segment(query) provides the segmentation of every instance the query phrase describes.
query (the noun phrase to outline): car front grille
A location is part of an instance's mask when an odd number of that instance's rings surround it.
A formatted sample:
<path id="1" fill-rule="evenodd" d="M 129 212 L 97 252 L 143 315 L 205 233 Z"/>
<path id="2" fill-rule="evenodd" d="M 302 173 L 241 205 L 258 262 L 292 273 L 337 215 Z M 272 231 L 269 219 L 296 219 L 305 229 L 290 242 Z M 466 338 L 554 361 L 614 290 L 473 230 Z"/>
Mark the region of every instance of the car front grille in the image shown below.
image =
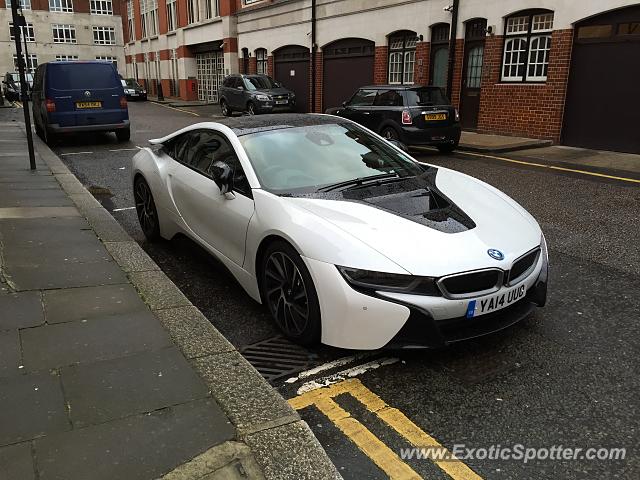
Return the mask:
<path id="1" fill-rule="evenodd" d="M 451 298 L 462 298 L 471 295 L 481 295 L 490 293 L 499 289 L 503 281 L 504 273 L 501 269 L 488 269 L 471 272 L 451 275 L 442 278 L 437 282 L 444 296 Z"/>
<path id="2" fill-rule="evenodd" d="M 527 253 L 515 261 L 507 276 L 508 280 L 508 286 L 517 283 L 522 279 L 527 276 L 537 263 L 540 253 L 540 249 L 539 247 Z"/>
<path id="3" fill-rule="evenodd" d="M 275 101 L 276 100 L 286 100 L 288 99 L 288 95 L 277 95 L 273 97 Z"/>

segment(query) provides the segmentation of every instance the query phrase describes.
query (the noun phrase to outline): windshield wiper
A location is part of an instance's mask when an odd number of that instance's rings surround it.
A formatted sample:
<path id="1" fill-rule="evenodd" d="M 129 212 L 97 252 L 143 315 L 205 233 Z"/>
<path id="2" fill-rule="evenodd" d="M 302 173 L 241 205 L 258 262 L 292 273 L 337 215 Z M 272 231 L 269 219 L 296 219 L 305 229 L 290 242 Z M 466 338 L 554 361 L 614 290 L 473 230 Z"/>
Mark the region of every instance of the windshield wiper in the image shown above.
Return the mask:
<path id="1" fill-rule="evenodd" d="M 318 189 L 318 191 L 323 192 L 328 192 L 343 187 L 347 187 L 361 185 L 368 182 L 382 179 L 395 177 L 399 177 L 399 175 L 395 173 L 386 173 L 382 174 L 363 177 L 357 178 L 346 181 L 336 183 L 325 186 Z"/>

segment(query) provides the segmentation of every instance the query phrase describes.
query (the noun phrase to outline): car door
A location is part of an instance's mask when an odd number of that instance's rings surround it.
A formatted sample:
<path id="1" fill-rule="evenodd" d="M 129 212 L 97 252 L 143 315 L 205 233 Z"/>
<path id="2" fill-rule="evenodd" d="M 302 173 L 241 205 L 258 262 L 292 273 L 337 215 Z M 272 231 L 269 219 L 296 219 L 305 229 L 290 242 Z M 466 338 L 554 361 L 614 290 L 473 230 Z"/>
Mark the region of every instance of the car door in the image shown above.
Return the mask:
<path id="1" fill-rule="evenodd" d="M 169 175 L 169 187 L 176 209 L 189 230 L 200 240 L 217 252 L 240 266 L 244 263 L 246 233 L 250 219 L 254 212 L 254 203 L 251 191 L 235 151 L 226 137 L 219 132 L 204 129 L 189 133 L 176 153 L 176 162 Z M 226 162 L 234 171 L 235 186 L 232 194 L 223 195 L 211 175 L 211 169 L 214 163 L 220 161 Z"/>
<path id="2" fill-rule="evenodd" d="M 369 120 L 371 126 L 366 126 L 379 134 L 383 124 L 386 125 L 392 122 L 401 128 L 401 119 L 403 107 L 403 98 L 397 89 L 382 90 L 381 88 L 377 93 Z"/>
<path id="3" fill-rule="evenodd" d="M 230 87 L 230 93 L 232 100 L 232 107 L 236 110 L 243 110 L 245 107 L 244 98 L 244 91 L 241 78 L 239 77 L 234 77 L 231 82 Z"/>
<path id="4" fill-rule="evenodd" d="M 372 89 L 359 89 L 345 106 L 340 115 L 371 129 L 371 110 L 378 90 Z"/>

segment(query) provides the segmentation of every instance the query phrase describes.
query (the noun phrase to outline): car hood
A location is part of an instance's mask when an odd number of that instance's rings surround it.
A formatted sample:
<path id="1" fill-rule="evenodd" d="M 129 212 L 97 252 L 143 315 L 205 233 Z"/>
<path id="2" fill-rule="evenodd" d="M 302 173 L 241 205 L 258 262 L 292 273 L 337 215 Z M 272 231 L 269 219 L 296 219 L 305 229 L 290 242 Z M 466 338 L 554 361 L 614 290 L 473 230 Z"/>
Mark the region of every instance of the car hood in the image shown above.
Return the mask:
<path id="1" fill-rule="evenodd" d="M 322 218 L 383 255 L 412 274 L 436 277 L 452 273 L 490 267 L 509 268 L 515 259 L 540 244 L 541 231 L 536 221 L 514 201 L 494 188 L 469 176 L 445 169 L 438 169 L 433 178 L 432 190 L 440 195 L 438 203 L 445 198 L 455 209 L 442 215 L 437 209 L 425 216 L 422 210 L 428 210 L 429 195 L 410 195 L 408 199 L 397 195 L 386 195 L 365 199 L 290 198 L 286 200 Z M 498 249 L 505 255 L 502 261 L 495 260 L 486 253 L 490 249 Z M 423 221 L 426 216 L 432 220 Z"/>
<path id="2" fill-rule="evenodd" d="M 291 93 L 288 89 L 281 87 L 277 88 L 269 89 L 259 89 L 252 92 L 257 93 L 262 93 L 270 95 L 287 95 Z"/>

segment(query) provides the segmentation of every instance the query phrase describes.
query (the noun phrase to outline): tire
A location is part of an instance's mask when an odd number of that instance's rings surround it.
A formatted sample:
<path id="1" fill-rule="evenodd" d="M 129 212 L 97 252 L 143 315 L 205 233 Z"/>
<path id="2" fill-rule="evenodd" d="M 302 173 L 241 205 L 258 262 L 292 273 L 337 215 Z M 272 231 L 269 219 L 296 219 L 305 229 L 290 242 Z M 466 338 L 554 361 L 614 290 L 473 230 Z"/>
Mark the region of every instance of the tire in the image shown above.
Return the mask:
<path id="1" fill-rule="evenodd" d="M 143 177 L 138 177 L 134 184 L 134 199 L 136 206 L 136 210 L 141 228 L 147 240 L 152 243 L 160 240 L 159 218 L 151 190 Z"/>
<path id="2" fill-rule="evenodd" d="M 457 148 L 458 144 L 457 143 L 455 144 L 450 144 L 438 145 L 437 148 L 441 153 L 446 154 L 450 154 Z"/>
<path id="3" fill-rule="evenodd" d="M 228 117 L 232 116 L 232 111 L 228 104 L 225 100 L 221 100 L 220 103 L 221 108 L 222 112 L 223 115 Z"/>
<path id="4" fill-rule="evenodd" d="M 57 142 L 57 136 L 46 127 L 46 125 L 44 125 L 42 131 L 43 129 L 43 139 L 45 143 L 49 146 L 54 146 Z"/>
<path id="5" fill-rule="evenodd" d="M 299 344 L 306 346 L 312 346 L 319 343 L 321 334 L 321 317 L 319 303 L 315 287 L 309 272 L 300 256 L 292 246 L 284 241 L 275 241 L 268 246 L 261 260 L 260 269 L 260 286 L 262 298 L 274 319 L 276 324 L 286 337 Z"/>
<path id="6" fill-rule="evenodd" d="M 399 141 L 399 135 L 396 129 L 390 126 L 387 126 L 382 129 L 380 134 L 386 139 L 388 140 L 392 140 Z"/>
<path id="7" fill-rule="evenodd" d="M 131 133 L 130 128 L 125 128 L 127 129 L 119 129 L 115 131 L 116 136 L 118 141 L 120 142 L 129 141 L 130 139 Z"/>
<path id="8" fill-rule="evenodd" d="M 255 115 L 256 115 L 255 104 L 251 101 L 247 103 L 247 113 L 252 116 Z"/>

